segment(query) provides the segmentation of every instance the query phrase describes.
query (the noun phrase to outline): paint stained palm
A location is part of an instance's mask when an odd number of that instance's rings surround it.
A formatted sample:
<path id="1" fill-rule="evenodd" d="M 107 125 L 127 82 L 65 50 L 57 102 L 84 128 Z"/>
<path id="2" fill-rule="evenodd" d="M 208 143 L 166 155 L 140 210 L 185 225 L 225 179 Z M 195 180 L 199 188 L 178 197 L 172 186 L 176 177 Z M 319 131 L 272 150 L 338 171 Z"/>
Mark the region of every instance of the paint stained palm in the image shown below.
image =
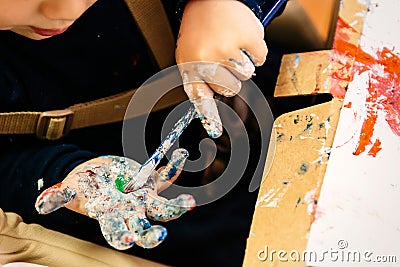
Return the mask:
<path id="1" fill-rule="evenodd" d="M 157 194 L 165 189 L 177 179 L 188 155 L 187 151 L 183 149 L 178 149 L 173 152 L 171 160 L 166 167 L 152 173 L 142 187 L 132 192 L 125 194 L 119 190 L 129 181 L 134 178 L 141 165 L 135 161 L 124 157 L 110 156 L 100 157 L 81 164 L 71 172 L 63 182 L 49 188 L 38 197 L 36 204 L 36 208 L 40 214 L 48 214 L 62 207 L 66 207 L 77 212 L 87 215 L 92 218 L 97 219 L 104 237 L 110 245 L 119 250 L 127 249 L 136 244 L 144 248 L 152 248 L 157 246 L 166 238 L 167 232 L 165 227 L 158 225 L 151 225 L 149 220 L 160 221 L 167 221 L 175 219 L 195 207 L 195 200 L 191 195 L 183 194 L 173 199 L 167 200 Z"/>

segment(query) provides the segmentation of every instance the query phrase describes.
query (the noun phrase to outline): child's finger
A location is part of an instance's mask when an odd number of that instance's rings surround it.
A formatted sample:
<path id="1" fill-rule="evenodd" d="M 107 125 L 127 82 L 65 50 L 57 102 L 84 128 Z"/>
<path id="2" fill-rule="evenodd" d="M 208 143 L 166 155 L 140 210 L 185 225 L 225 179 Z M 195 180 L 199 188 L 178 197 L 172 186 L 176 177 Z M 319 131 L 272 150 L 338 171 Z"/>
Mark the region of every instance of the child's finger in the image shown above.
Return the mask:
<path id="1" fill-rule="evenodd" d="M 167 235 L 167 231 L 165 227 L 158 225 L 154 225 L 149 228 L 142 231 L 136 243 L 140 246 L 147 249 L 153 248 L 157 246 L 164 241 Z"/>
<path id="2" fill-rule="evenodd" d="M 199 82 L 192 85 L 193 91 L 198 92 L 203 92 L 208 91 L 212 92 L 212 96 L 201 96 L 197 98 L 190 98 L 190 101 L 193 103 L 196 110 L 199 118 L 203 126 L 207 132 L 210 137 L 215 138 L 219 137 L 222 133 L 222 123 L 218 111 L 216 103 L 213 97 L 213 93 L 206 83 L 199 83 Z M 183 88 L 187 88 L 186 84 Z"/>
<path id="3" fill-rule="evenodd" d="M 167 165 L 162 169 L 161 170 L 157 179 L 157 191 L 158 193 L 164 190 L 170 186 L 178 177 L 189 155 L 188 151 L 185 149 L 181 148 L 173 151 L 171 158 Z"/>
<path id="4" fill-rule="evenodd" d="M 210 137 L 215 138 L 219 137 L 222 133 L 222 123 L 218 113 L 217 105 L 214 99 L 214 93 L 212 89 L 204 82 L 201 76 L 197 72 L 192 69 L 197 66 L 196 63 L 192 63 L 188 64 L 184 64 L 179 66 L 181 73 L 183 84 L 184 89 L 190 100 L 193 104 L 198 114 L 198 117 L 202 123 L 205 129 Z"/>
<path id="5" fill-rule="evenodd" d="M 224 64 L 212 62 L 197 62 L 193 64 L 192 69 L 202 80 L 206 82 L 209 87 L 214 91 L 219 94 L 228 97 L 232 97 L 239 93 L 241 89 L 241 81 L 234 74 L 231 70 L 232 69 L 231 64 Z"/>
<path id="6" fill-rule="evenodd" d="M 68 186 L 64 187 L 61 182 L 45 190 L 37 199 L 35 206 L 36 210 L 41 214 L 47 214 L 65 206 L 74 200 L 77 194 L 75 190 L 68 187 Z"/>
<path id="7" fill-rule="evenodd" d="M 125 250 L 130 248 L 134 245 L 137 240 L 137 236 L 132 232 L 128 228 L 123 218 L 112 216 L 110 214 L 104 213 L 106 214 L 98 219 L 103 236 L 110 245 L 119 250 Z"/>
<path id="8" fill-rule="evenodd" d="M 168 200 L 164 198 L 159 197 L 149 196 L 149 198 L 146 209 L 146 215 L 153 220 L 166 222 L 172 220 L 179 218 L 183 214 L 195 208 L 196 202 L 193 196 L 188 194 L 181 194 L 176 198 Z"/>

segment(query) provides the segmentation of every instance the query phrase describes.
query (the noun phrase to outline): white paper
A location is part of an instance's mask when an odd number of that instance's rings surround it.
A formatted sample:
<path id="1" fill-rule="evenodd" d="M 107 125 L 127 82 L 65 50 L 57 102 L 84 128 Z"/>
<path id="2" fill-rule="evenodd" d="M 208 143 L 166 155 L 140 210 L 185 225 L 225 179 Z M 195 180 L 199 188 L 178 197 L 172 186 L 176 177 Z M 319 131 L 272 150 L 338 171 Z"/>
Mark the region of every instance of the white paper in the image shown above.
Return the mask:
<path id="1" fill-rule="evenodd" d="M 368 145 L 365 152 L 357 156 L 353 154 L 358 144 L 361 130 L 371 104 L 366 99 L 369 95 L 368 91 L 370 75 L 378 75 L 381 70 L 379 65 L 372 70 L 355 76 L 353 81 L 349 85 L 344 104 L 351 103 L 351 107 L 342 109 L 338 126 L 327 169 L 318 202 L 315 221 L 312 225 L 309 238 L 306 261 L 308 265 L 315 266 L 400 266 L 400 137 L 394 133 L 385 119 L 386 113 L 378 102 L 376 111 L 378 116 L 371 141 L 380 139 L 382 149 L 374 157 L 367 152 L 373 144 Z M 382 0 L 370 2 L 370 10 L 367 14 L 361 39 L 359 44 L 365 52 L 374 54 L 378 48 L 386 47 L 393 50 L 398 55 L 400 48 L 400 0 Z"/>

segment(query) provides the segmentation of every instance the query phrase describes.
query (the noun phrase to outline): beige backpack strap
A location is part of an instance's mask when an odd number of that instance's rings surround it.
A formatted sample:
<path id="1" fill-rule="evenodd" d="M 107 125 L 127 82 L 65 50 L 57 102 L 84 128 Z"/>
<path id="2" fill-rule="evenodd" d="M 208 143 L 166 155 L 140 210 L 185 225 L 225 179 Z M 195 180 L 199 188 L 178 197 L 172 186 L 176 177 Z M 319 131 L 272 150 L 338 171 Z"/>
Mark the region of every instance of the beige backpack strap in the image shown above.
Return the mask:
<path id="1" fill-rule="evenodd" d="M 147 113 L 147 108 L 135 108 L 135 112 L 126 116 L 125 112 L 136 90 L 136 89 L 126 92 L 89 102 L 74 105 L 62 110 L 58 110 L 42 112 L 20 112 L 0 113 L 0 134 L 36 134 L 40 139 L 56 140 L 66 135 L 70 130 L 116 122 L 121 121 L 125 118 L 133 118 Z M 186 95 L 180 86 L 170 91 L 159 100 L 151 111 L 157 111 L 178 104 L 187 99 Z"/>
<path id="2" fill-rule="evenodd" d="M 175 52 L 175 40 L 166 13 L 160 0 L 125 0 L 133 16 L 149 46 L 160 68 L 163 69 L 174 64 L 175 60 L 174 58 Z"/>

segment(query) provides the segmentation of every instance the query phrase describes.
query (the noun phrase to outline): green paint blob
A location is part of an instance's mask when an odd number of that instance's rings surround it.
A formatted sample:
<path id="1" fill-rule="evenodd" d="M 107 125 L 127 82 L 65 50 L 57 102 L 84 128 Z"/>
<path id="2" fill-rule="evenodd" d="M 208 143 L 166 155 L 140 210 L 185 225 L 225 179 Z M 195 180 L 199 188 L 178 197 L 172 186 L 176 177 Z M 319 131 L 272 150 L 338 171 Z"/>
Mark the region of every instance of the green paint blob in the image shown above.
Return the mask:
<path id="1" fill-rule="evenodd" d="M 125 175 L 121 174 L 119 174 L 116 178 L 115 183 L 117 188 L 120 192 L 125 193 L 124 186 L 125 188 L 125 185 L 132 179 L 129 177 L 125 177 Z"/>

